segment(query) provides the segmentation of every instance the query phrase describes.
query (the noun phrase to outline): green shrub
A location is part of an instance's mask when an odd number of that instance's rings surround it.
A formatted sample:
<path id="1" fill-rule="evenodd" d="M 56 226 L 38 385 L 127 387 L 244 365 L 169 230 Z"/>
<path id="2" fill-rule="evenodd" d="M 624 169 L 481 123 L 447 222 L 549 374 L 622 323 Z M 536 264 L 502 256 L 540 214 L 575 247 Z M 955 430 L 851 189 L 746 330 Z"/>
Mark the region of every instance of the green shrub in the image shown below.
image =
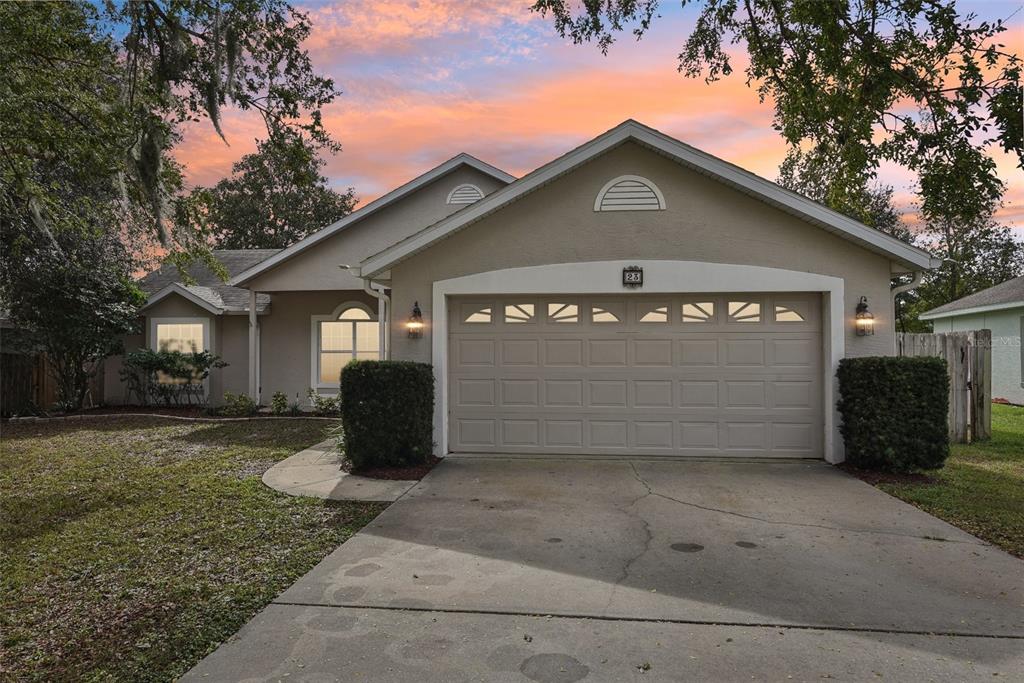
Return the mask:
<path id="1" fill-rule="evenodd" d="M 223 398 L 223 405 L 220 409 L 220 414 L 225 416 L 234 417 L 245 417 L 255 415 L 258 407 L 254 400 L 244 393 L 235 394 L 231 392 L 225 392 Z"/>
<path id="2" fill-rule="evenodd" d="M 314 389 L 310 388 L 307 395 L 314 414 L 318 416 L 334 416 L 339 414 L 340 401 L 339 397 L 318 394 Z"/>
<path id="3" fill-rule="evenodd" d="M 947 417 L 949 379 L 945 360 L 933 357 L 865 357 L 840 360 L 838 374 L 840 399 L 837 406 L 842 418 L 841 432 L 845 443 L 847 461 L 855 467 L 888 471 L 901 472 L 942 467 L 949 453 Z"/>
<path id="4" fill-rule="evenodd" d="M 271 409 L 273 415 L 280 416 L 284 415 L 288 409 L 288 402 L 287 397 L 282 391 L 278 391 L 273 394 L 271 401 Z"/>
<path id="5" fill-rule="evenodd" d="M 138 349 L 124 354 L 120 377 L 125 384 L 125 397 L 127 402 L 134 400 L 143 406 L 153 402 L 165 405 L 206 405 L 205 381 L 209 376 L 212 369 L 222 368 L 229 365 L 218 356 L 207 351 L 185 353 L 177 351 L 155 351 L 148 349 Z"/>
<path id="6" fill-rule="evenodd" d="M 428 364 L 399 361 L 354 361 L 345 366 L 341 378 L 341 409 L 344 444 L 339 444 L 356 471 L 370 467 L 413 465 L 426 462 L 432 452 L 432 430 L 434 399 L 434 384 L 432 367 Z"/>

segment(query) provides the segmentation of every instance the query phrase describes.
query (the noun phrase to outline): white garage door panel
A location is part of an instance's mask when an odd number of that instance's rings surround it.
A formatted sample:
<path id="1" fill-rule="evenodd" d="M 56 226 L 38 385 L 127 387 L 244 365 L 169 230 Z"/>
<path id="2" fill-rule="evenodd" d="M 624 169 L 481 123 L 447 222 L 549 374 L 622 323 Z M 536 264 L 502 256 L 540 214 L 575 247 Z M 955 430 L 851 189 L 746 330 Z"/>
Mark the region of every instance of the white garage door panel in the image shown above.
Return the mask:
<path id="1" fill-rule="evenodd" d="M 450 368 L 450 441 L 453 452 L 517 452 L 822 457 L 822 407 L 820 294 L 779 294 L 605 297 L 541 297 L 461 298 L 451 307 Z"/>

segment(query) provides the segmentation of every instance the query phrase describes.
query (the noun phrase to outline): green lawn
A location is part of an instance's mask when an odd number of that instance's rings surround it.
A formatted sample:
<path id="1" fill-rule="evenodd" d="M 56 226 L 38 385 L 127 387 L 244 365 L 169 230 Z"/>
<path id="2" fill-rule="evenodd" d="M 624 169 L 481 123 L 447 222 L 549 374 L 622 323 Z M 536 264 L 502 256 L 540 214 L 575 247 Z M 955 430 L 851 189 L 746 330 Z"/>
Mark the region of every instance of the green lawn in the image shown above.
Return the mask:
<path id="1" fill-rule="evenodd" d="M 0 448 L 0 680 L 168 680 L 185 672 L 280 592 L 381 511 L 382 504 L 329 502 L 285 496 L 264 487 L 259 477 L 271 464 L 323 439 L 324 421 L 274 420 L 193 423 L 147 418 L 109 418 L 61 423 L 3 424 Z"/>
<path id="2" fill-rule="evenodd" d="M 991 441 L 953 445 L 951 456 L 945 467 L 934 476 L 939 481 L 934 484 L 879 484 L 883 490 L 1000 547 L 1017 556 L 1024 558 L 1024 408 L 993 404 L 992 435 Z"/>

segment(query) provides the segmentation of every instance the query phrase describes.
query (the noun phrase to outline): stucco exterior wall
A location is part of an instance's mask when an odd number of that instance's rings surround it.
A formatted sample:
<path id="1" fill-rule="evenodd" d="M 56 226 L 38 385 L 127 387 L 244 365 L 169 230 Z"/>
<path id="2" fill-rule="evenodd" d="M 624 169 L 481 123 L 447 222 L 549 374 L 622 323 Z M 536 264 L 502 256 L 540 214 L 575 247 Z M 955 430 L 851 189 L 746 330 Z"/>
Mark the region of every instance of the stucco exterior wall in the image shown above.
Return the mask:
<path id="1" fill-rule="evenodd" d="M 283 391 L 291 402 L 297 398 L 304 403 L 311 384 L 311 365 L 312 347 L 311 324 L 313 316 L 330 314 L 341 304 L 354 301 L 362 303 L 377 311 L 377 300 L 361 290 L 350 291 L 307 291 L 279 293 L 272 295 L 271 314 L 260 318 L 261 399 L 267 404 L 275 391 Z"/>
<path id="2" fill-rule="evenodd" d="M 152 348 L 150 320 L 162 318 L 193 318 L 208 321 L 210 331 L 210 338 L 207 343 L 211 351 L 228 363 L 226 368 L 212 370 L 208 383 L 209 402 L 213 405 L 220 405 L 225 391 L 248 392 L 248 316 L 214 316 L 204 309 L 177 295 L 171 295 L 145 311 L 142 334 L 125 337 L 125 349 L 129 351 L 141 348 Z M 107 359 L 104 366 L 105 401 L 110 404 L 121 404 L 126 400 L 124 388 L 119 376 L 123 360 L 121 355 Z"/>
<path id="3" fill-rule="evenodd" d="M 358 266 L 363 259 L 380 251 L 463 207 L 446 203 L 448 192 L 461 183 L 473 183 L 486 195 L 503 186 L 501 182 L 468 166 L 461 166 L 399 201 L 354 224 L 250 282 L 248 288 L 264 292 L 362 289 L 362 282 L 351 274 L 338 268 L 339 264 Z"/>
<path id="4" fill-rule="evenodd" d="M 890 355 L 894 352 L 892 299 L 889 290 L 891 261 L 815 226 L 809 224 L 635 144 L 627 143 L 392 268 L 392 358 L 428 362 L 432 359 L 429 329 L 421 339 L 409 340 L 402 327 L 414 302 L 418 300 L 429 327 L 433 281 L 507 268 L 573 262 L 624 259 L 668 259 L 764 266 L 841 277 L 845 283 L 845 352 L 847 356 Z M 607 181 L 622 174 L 640 175 L 653 181 L 665 195 L 666 211 L 593 212 L 594 198 Z M 853 328 L 854 309 L 860 296 L 866 296 L 875 319 L 876 335 L 857 338 Z M 619 279 L 620 273 L 609 271 L 608 278 Z"/>
<path id="5" fill-rule="evenodd" d="M 1024 405 L 1024 379 L 1022 379 L 1022 341 L 1021 336 L 1024 331 L 1024 306 L 1017 308 L 938 319 L 933 321 L 933 331 L 938 332 L 968 331 L 972 330 L 989 329 L 992 333 L 992 398 L 1002 398 L 1016 404 Z"/>

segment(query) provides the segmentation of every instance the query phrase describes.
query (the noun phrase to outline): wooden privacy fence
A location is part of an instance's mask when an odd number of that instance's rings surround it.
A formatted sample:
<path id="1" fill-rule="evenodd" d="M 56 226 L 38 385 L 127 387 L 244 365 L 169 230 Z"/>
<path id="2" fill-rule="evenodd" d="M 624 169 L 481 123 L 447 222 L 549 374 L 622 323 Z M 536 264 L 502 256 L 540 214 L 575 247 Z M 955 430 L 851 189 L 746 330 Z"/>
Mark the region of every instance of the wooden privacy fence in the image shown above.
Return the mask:
<path id="1" fill-rule="evenodd" d="M 950 376 L 948 420 L 951 441 L 965 443 L 977 440 L 988 440 L 991 435 L 991 405 L 992 343 L 991 330 L 981 330 L 945 333 L 897 333 L 897 355 L 902 356 L 935 356 L 943 358 L 947 361 Z"/>
<path id="2" fill-rule="evenodd" d="M 0 413 L 3 417 L 30 414 L 40 410 L 50 410 L 58 398 L 56 384 L 49 370 L 49 365 L 45 354 L 17 353 L 2 352 L 0 356 Z M 88 407 L 103 404 L 103 374 L 102 366 L 90 382 L 84 406 Z"/>

